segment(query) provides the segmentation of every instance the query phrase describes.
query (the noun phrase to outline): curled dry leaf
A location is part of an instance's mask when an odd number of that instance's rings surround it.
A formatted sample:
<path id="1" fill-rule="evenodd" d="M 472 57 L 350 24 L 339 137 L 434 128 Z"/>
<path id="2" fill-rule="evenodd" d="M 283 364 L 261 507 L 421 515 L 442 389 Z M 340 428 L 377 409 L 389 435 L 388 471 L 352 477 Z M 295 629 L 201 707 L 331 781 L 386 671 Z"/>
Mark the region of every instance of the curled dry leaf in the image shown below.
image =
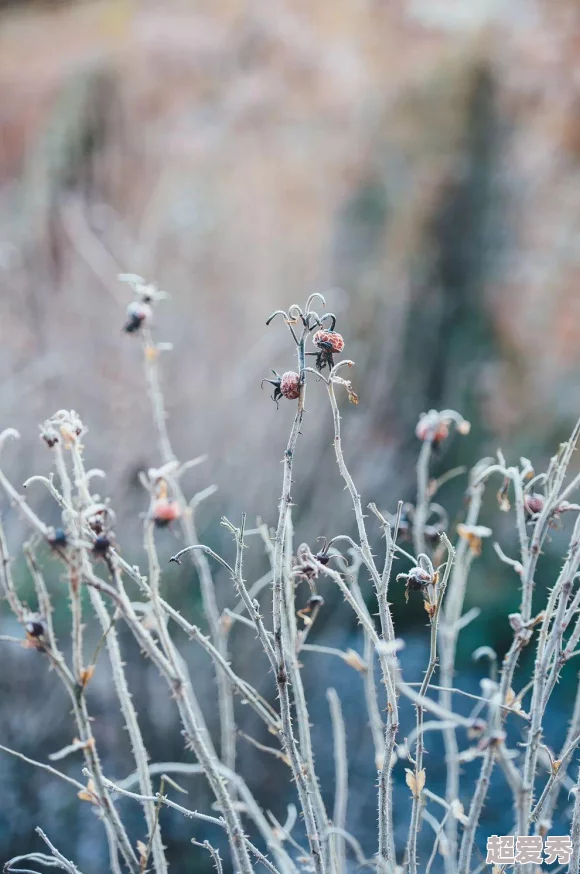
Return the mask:
<path id="1" fill-rule="evenodd" d="M 406 769 L 406 782 L 414 797 L 417 798 L 421 795 L 425 785 L 426 775 L 425 768 L 416 773 L 410 769 Z"/>
<path id="2" fill-rule="evenodd" d="M 516 694 L 512 688 L 509 688 L 505 700 L 506 706 L 512 708 L 513 710 L 520 711 L 522 710 L 521 702 L 516 698 Z"/>
<path id="3" fill-rule="evenodd" d="M 81 670 L 80 677 L 80 682 L 83 688 L 85 688 L 93 677 L 95 670 L 95 665 L 91 665 L 86 668 Z"/>
<path id="4" fill-rule="evenodd" d="M 343 656 L 343 660 L 350 666 L 359 672 L 363 673 L 367 671 L 367 665 L 366 663 L 355 650 L 349 648 Z"/>
<path id="5" fill-rule="evenodd" d="M 482 545 L 482 539 L 491 536 L 492 532 L 488 527 L 477 525 L 468 525 L 461 523 L 457 525 L 456 531 L 459 537 L 467 541 L 472 553 L 477 556 L 481 555 Z"/>
<path id="6" fill-rule="evenodd" d="M 78 792 L 77 794 L 80 800 L 88 801 L 93 804 L 98 805 L 98 799 L 95 792 L 95 786 L 94 782 L 92 778 L 90 778 L 85 789 Z"/>

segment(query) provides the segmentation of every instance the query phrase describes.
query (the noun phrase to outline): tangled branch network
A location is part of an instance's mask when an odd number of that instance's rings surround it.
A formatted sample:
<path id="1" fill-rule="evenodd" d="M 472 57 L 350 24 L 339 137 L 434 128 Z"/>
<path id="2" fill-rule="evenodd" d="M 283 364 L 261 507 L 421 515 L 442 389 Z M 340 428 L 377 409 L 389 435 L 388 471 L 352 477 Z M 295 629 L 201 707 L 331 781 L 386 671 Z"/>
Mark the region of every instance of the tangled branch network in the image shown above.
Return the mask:
<path id="1" fill-rule="evenodd" d="M 0 527 L 0 576 L 5 600 L 22 627 L 22 638 L 2 637 L 2 645 L 23 645 L 43 658 L 66 691 L 71 706 L 70 743 L 52 757 L 53 764 L 34 760 L 4 745 L 0 750 L 42 771 L 47 781 L 62 779 L 99 818 L 112 872 L 169 871 L 160 820 L 161 808 L 196 823 L 191 843 L 207 852 L 218 874 L 266 869 L 273 874 L 339 874 L 372 866 L 381 874 L 429 874 L 432 868 L 451 874 L 472 874 L 481 870 L 482 816 L 493 771 L 502 779 L 513 810 L 513 835 L 546 835 L 571 790 L 577 790 L 570 814 L 573 850 L 569 871 L 580 869 L 580 793 L 570 774 L 580 743 L 580 692 L 572 704 L 566 740 L 555 749 L 545 716 L 563 667 L 580 653 L 580 508 L 571 502 L 580 480 L 568 474 L 580 432 L 580 422 L 554 455 L 546 472 L 537 474 L 527 458 L 509 466 L 501 452 L 476 464 L 469 473 L 464 515 L 455 525 L 435 499 L 441 486 L 460 469 L 434 479 L 430 472 L 434 453 L 456 433 L 467 436 L 470 425 L 454 410 L 430 411 L 420 417 L 415 434 L 420 444 L 416 501 L 382 510 L 372 503 L 368 517 L 344 456 L 337 388 L 358 404 L 351 382 L 342 375 L 354 362 L 341 358 L 346 344 L 320 294 L 269 317 L 283 322 L 296 355 L 296 368 L 262 381 L 272 386 L 274 401 L 294 404 L 294 415 L 285 451 L 277 525 L 246 529 L 246 522 L 221 521 L 233 539 L 234 559 L 228 560 L 197 540 L 196 509 L 214 490 L 210 487 L 187 499 L 182 485 L 185 473 L 204 459 L 181 462 L 173 452 L 163 398 L 160 358 L 167 345 L 154 340 L 155 309 L 168 296 L 136 275 L 121 276 L 134 293 L 123 330 L 142 342 L 144 369 L 158 440 L 159 466 L 140 475 L 148 506 L 143 525 L 146 572 L 124 561 L 116 541 L 114 508 L 93 489 L 104 471 L 87 469 L 84 456 L 85 426 L 75 411 L 59 410 L 40 430 L 55 467 L 51 474 L 32 476 L 24 485 L 45 487 L 62 512 L 58 528 L 48 526 L 0 468 L 0 487 L 32 531 L 23 548 L 37 603 L 26 603 L 14 578 L 5 536 Z M 335 689 L 327 689 L 334 753 L 335 779 L 332 807 L 321 792 L 301 660 L 305 651 L 334 656 L 360 677 L 370 726 L 368 755 L 376 770 L 376 842 L 369 852 L 349 829 L 349 743 L 340 699 Z M 512 514 L 519 550 L 513 558 L 494 542 L 497 561 L 507 565 L 520 591 L 520 609 L 505 618 L 513 638 L 501 662 L 489 646 L 475 653 L 491 664 L 478 696 L 455 687 L 459 635 L 478 615 L 464 606 L 470 573 L 492 531 L 479 521 L 484 492 L 499 477 L 498 512 Z M 354 514 L 357 538 L 329 532 L 321 547 L 293 543 L 291 485 L 295 476 L 307 385 L 313 379 L 325 384 L 332 416 L 336 462 Z M 118 630 L 124 624 L 167 685 L 179 718 L 190 761 L 150 763 L 128 680 Z M 241 775 L 237 701 L 245 704 L 267 729 L 275 746 L 254 745 L 281 760 L 288 769 L 289 816 L 284 824 L 262 808 Z M 106 652 L 118 705 L 130 739 L 133 761 L 121 780 L 105 774 L 91 718 L 91 680 L 100 666 L 100 654 Z M 166 526 L 180 528 L 187 545 L 171 561 L 190 558 L 199 581 L 205 630 L 182 615 L 164 596 L 156 535 Z M 405 681 L 389 597 L 393 584 L 423 603 L 429 627 L 429 651 L 421 683 Z M 361 653 L 330 648 L 315 642 L 317 620 L 325 608 L 318 582 L 323 579 L 338 589 L 360 626 Z M 209 655 L 218 686 L 219 733 L 214 738 L 175 637 L 178 631 Z M 265 696 L 236 671 L 230 656 L 230 636 L 236 625 L 251 626 L 270 667 L 271 696 Z M 539 604 L 534 594 L 544 547 L 552 530 L 563 527 L 566 518 L 575 518 L 558 573 Z M 63 568 L 70 604 L 70 639 L 61 650 L 53 625 L 54 590 L 43 576 L 47 553 Z M 43 848 L 6 861 L 6 872 L 56 867 L 72 873 L 80 870 L 37 828 Z M 180 788 L 170 774 L 204 775 L 215 800 L 210 812 L 200 812 L 173 799 Z M 250 586 L 244 578 L 244 553 L 248 535 L 259 535 L 270 564 L 269 572 Z M 444 790 L 436 793 L 425 762 L 430 736 L 443 735 L 446 779 Z M 144 819 L 138 838 L 119 815 L 120 798 L 139 805 Z M 225 570 L 233 582 L 229 607 L 219 609 L 213 573 Z M 399 772 L 409 791 L 407 808 L 394 810 L 393 795 Z M 414 728 L 400 737 L 400 708 L 414 709 Z M 227 841 L 217 848 L 203 834 L 208 828 L 222 830 Z M 70 756 L 76 761 L 76 778 L 59 769 L 58 761 Z M 101 643 L 89 657 L 88 633 L 98 626 Z M 0 435 L 0 449 L 19 434 L 10 428 Z M 525 676 L 523 650 L 533 650 L 532 669 Z M 296 593 L 305 582 L 309 595 L 301 608 Z M 463 779 L 462 764 L 473 763 L 470 781 Z M 408 569 L 393 578 L 395 559 Z M 515 869 L 530 874 L 534 867 L 522 861 Z M 407 840 L 394 840 L 404 822 Z M 381 542 L 381 561 L 370 547 Z M 268 608 L 258 598 L 269 591 Z M 458 702 L 474 705 L 468 714 Z"/>

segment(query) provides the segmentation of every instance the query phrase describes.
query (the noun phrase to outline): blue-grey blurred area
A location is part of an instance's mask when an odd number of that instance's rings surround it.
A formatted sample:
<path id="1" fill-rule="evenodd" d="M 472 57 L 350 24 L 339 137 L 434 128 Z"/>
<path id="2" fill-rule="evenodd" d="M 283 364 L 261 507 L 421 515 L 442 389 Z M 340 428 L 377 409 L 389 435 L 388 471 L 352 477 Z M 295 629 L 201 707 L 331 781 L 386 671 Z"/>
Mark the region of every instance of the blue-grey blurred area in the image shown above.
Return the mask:
<path id="1" fill-rule="evenodd" d="M 580 220 L 580 11 L 575 0 L 310 0 L 4 2 L 0 17 L 0 428 L 15 426 L 23 436 L 3 452 L 3 468 L 18 487 L 32 474 L 50 472 L 51 454 L 38 437 L 38 425 L 60 408 L 75 409 L 87 425 L 86 462 L 108 473 L 98 488 L 116 508 L 116 536 L 126 559 L 144 565 L 141 523 L 148 504 L 137 473 L 160 463 L 138 339 L 121 332 L 131 291 L 115 279 L 120 271 L 142 274 L 172 295 L 155 309 L 154 336 L 174 346 L 160 357 L 171 437 L 179 459 L 209 455 L 183 482 L 189 497 L 214 483 L 219 491 L 199 508 L 198 523 L 204 541 L 233 561 L 234 547 L 219 518 L 276 521 L 284 449 L 293 411 L 285 400 L 277 411 L 259 380 L 295 366 L 291 339 L 281 323 L 264 326 L 270 311 L 323 291 L 356 366 L 349 374 L 361 401 L 356 407 L 341 399 L 346 458 L 364 500 L 392 513 L 399 499 L 414 500 L 417 416 L 427 409 L 456 408 L 473 424 L 470 436 L 450 438 L 433 461 L 434 476 L 502 449 L 511 464 L 528 456 L 538 471 L 567 435 L 580 410 L 580 248 L 577 243 Z M 0 859 L 39 848 L 36 824 L 87 874 L 107 869 L 106 842 L 99 821 L 71 787 L 1 753 Z M 350 760 L 348 825 L 370 857 L 376 850 L 376 769 L 360 674 L 335 657 L 303 654 L 318 772 L 331 809 L 334 779 L 326 688 L 335 686 L 344 707 Z M 1 642 L 0 742 L 40 761 L 71 742 L 75 731 L 64 692 L 39 653 Z M 331 416 L 323 384 L 311 379 L 293 486 L 296 543 L 355 531 L 352 510 L 333 458 Z M 482 611 L 461 636 L 457 685 L 476 693 L 489 665 L 471 662 L 471 651 L 486 643 L 503 655 L 512 637 L 506 614 L 518 604 L 517 580 L 497 559 L 488 540 L 470 575 L 466 607 Z M 121 626 L 120 634 L 130 682 L 151 762 L 192 762 L 163 682 Z M 103 651 L 87 694 L 106 774 L 120 781 L 133 771 L 130 752 Z M 262 805 L 282 821 L 295 797 L 286 765 L 239 737 L 240 770 Z M 402 584 L 393 584 L 393 607 L 407 678 L 420 681 L 428 656 L 428 630 L 420 599 L 403 600 Z M 328 581 L 320 581 L 326 604 L 309 640 L 362 652 L 360 629 Z M 174 871 L 190 861 L 209 871 L 212 860 L 189 840 L 223 837 L 164 810 L 160 821 Z M 273 679 L 250 628 L 237 625 L 231 634 L 234 663 L 272 701 Z M 197 576 L 185 566 L 164 578 L 164 594 L 192 620 L 203 625 Z M 194 642 L 181 641 L 211 728 L 216 727 L 215 682 L 211 667 Z M 572 664 L 549 706 L 547 744 L 556 751 L 561 744 L 577 682 Z M 3 496 L 0 504 L 22 596 L 34 606 L 33 587 L 18 551 L 27 527 Z M 480 837 L 510 832 L 512 817 L 500 771 L 494 777 Z M 56 630 L 65 650 L 70 621 L 65 584 L 55 559 L 40 550 L 54 598 Z M 493 484 L 482 516 L 510 556 L 518 550 L 512 514 L 498 514 Z M 552 583 L 571 530 L 566 518 L 543 555 L 537 602 Z M 395 767 L 397 847 L 404 849 L 411 798 L 401 762 Z M 438 496 L 454 525 L 464 517 L 465 473 L 447 482 Z M 443 750 L 437 733 L 429 734 L 426 770 L 432 791 L 444 790 Z M 191 808 L 210 810 L 212 800 L 201 777 L 177 775 Z M 27 499 L 48 524 L 59 518 L 49 494 L 33 483 Z M 251 537 L 245 560 L 249 582 L 268 567 L 259 538 Z M 135 841 L 145 832 L 137 802 L 118 801 Z M 273 742 L 238 701 L 239 728 L 264 744 Z M 236 601 L 226 572 L 215 569 L 220 608 Z M 158 537 L 163 560 L 185 544 L 169 529 Z M 0 633 L 21 635 L 4 602 L 0 604 Z M 420 864 L 425 867 L 433 838 L 425 822 L 420 839 Z M 464 766 L 463 801 L 467 805 L 478 762 Z M 566 791 L 552 833 L 568 834 Z M 80 758 L 62 760 L 62 769 L 81 780 Z M 403 707 L 401 737 L 415 724 L 411 705 Z M 87 606 L 87 650 L 99 640 Z M 368 520 L 377 554 L 381 548 L 380 528 Z M 376 610 L 367 579 L 360 577 L 370 608 Z M 474 702 L 458 698 L 467 714 Z"/>

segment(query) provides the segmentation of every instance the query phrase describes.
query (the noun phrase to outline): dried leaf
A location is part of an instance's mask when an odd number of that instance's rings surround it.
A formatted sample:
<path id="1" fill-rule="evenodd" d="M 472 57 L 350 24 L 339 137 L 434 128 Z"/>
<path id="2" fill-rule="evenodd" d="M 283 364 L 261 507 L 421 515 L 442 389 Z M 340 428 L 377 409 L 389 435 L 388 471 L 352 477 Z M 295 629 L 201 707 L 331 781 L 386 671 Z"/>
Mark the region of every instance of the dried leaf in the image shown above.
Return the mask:
<path id="1" fill-rule="evenodd" d="M 431 604 L 430 602 L 426 601 L 424 601 L 424 608 L 425 610 L 428 614 L 431 620 L 432 619 L 437 609 L 435 604 Z"/>
<path id="2" fill-rule="evenodd" d="M 509 707 L 518 712 L 522 711 L 521 701 L 517 699 L 514 691 L 511 687 L 507 692 L 505 702 L 507 707 Z"/>
<path id="3" fill-rule="evenodd" d="M 188 791 L 181 786 L 174 780 L 164 773 L 162 776 L 162 781 L 168 784 L 181 793 L 187 795 Z"/>
<path id="4" fill-rule="evenodd" d="M 367 664 L 360 656 L 357 652 L 349 648 L 346 653 L 343 657 L 343 659 L 346 663 L 359 672 L 362 673 L 366 672 L 367 668 Z"/>
<path id="5" fill-rule="evenodd" d="M 297 616 L 301 618 L 303 621 L 305 626 L 308 627 L 312 625 L 313 624 L 313 620 L 310 616 L 306 615 L 304 610 L 298 610 L 297 612 Z"/>
<path id="6" fill-rule="evenodd" d="M 81 670 L 80 677 L 80 681 L 83 688 L 85 688 L 93 677 L 95 669 L 95 665 L 91 665 L 86 668 Z"/>
<path id="7" fill-rule="evenodd" d="M 552 760 L 552 771 L 555 775 L 556 774 L 561 766 L 562 762 L 562 759 Z"/>
<path id="8" fill-rule="evenodd" d="M 353 391 L 351 386 L 349 385 L 347 388 L 349 402 L 357 406 L 359 402 L 359 398 L 357 394 Z"/>
<path id="9" fill-rule="evenodd" d="M 147 845 L 140 840 L 138 840 L 136 844 L 136 848 L 138 852 L 140 859 L 144 861 L 147 857 L 148 851 Z"/>
<path id="10" fill-rule="evenodd" d="M 412 793 L 415 798 L 419 797 L 425 785 L 426 774 L 424 769 L 416 773 L 410 769 L 406 769 L 406 782 Z"/>
<path id="11" fill-rule="evenodd" d="M 497 493 L 497 497 L 499 508 L 501 512 L 508 512 L 511 508 L 511 504 L 508 496 L 508 492 L 506 488 L 502 487 Z"/>
<path id="12" fill-rule="evenodd" d="M 145 350 L 145 356 L 148 361 L 154 361 L 158 355 L 158 351 L 156 347 L 148 345 Z"/>
<path id="13" fill-rule="evenodd" d="M 87 784 L 86 789 L 82 790 L 77 793 L 78 797 L 82 800 L 87 801 L 93 804 L 98 804 L 98 800 L 95 791 L 95 786 L 94 782 L 92 778 L 90 778 Z"/>
<path id="14" fill-rule="evenodd" d="M 221 627 L 225 634 L 226 634 L 230 631 L 233 624 L 233 620 L 230 615 L 223 613 L 220 618 L 220 623 Z"/>

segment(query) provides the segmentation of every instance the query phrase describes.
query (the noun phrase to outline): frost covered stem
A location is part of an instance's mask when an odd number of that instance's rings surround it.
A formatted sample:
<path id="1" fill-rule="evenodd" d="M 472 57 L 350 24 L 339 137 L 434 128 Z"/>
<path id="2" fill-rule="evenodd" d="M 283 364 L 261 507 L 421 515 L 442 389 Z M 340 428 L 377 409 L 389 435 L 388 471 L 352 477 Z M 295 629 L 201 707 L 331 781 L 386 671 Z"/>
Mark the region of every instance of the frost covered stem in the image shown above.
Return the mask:
<path id="1" fill-rule="evenodd" d="M 393 755 L 399 719 L 396 686 L 392 663 L 386 659 L 382 659 L 383 677 L 387 692 L 387 722 L 384 735 L 384 745 L 382 766 L 379 781 L 379 858 L 389 866 L 395 862 L 394 836 L 392 806 L 392 777 Z M 372 554 L 368 540 L 360 496 L 345 461 L 342 449 L 340 415 L 331 374 L 327 386 L 333 416 L 335 453 L 339 470 L 350 494 L 356 519 L 362 558 L 371 576 L 379 598 L 384 586 Z M 388 605 L 384 601 L 381 616 L 383 639 L 390 643 L 395 640 L 392 618 Z"/>
<path id="2" fill-rule="evenodd" d="M 300 396 L 283 461 L 284 467 L 282 492 L 279 508 L 279 516 L 274 545 L 273 582 L 273 616 L 274 648 L 276 660 L 276 682 L 279 695 L 284 747 L 289 759 L 296 784 L 304 817 L 311 854 L 316 874 L 324 874 L 325 870 L 320 833 L 320 824 L 316 821 L 308 779 L 314 776 L 305 772 L 304 765 L 299 754 L 293 731 L 289 683 L 289 674 L 286 653 L 291 646 L 288 636 L 288 624 L 284 618 L 284 558 L 286 535 L 291 498 L 292 473 L 294 454 L 304 414 L 305 383 L 303 378 L 305 363 L 304 343 L 308 332 L 304 327 L 298 346 L 298 363 L 301 380 Z"/>
<path id="3" fill-rule="evenodd" d="M 439 620 L 442 604 L 454 559 L 455 552 L 447 537 L 443 535 L 443 541 L 447 549 L 448 557 L 443 577 L 436 591 L 435 609 L 431 619 L 430 651 L 429 662 L 419 692 L 420 697 L 425 699 L 432 678 L 437 665 L 437 645 Z M 410 874 L 417 874 L 417 841 L 421 825 L 421 811 L 423 804 L 423 791 L 417 788 L 413 793 L 412 809 L 407 847 L 407 855 Z M 416 733 L 417 737 L 415 757 L 415 786 L 419 787 L 420 775 L 423 769 L 424 739 L 423 725 L 424 721 L 424 710 L 421 704 L 416 704 Z"/>

